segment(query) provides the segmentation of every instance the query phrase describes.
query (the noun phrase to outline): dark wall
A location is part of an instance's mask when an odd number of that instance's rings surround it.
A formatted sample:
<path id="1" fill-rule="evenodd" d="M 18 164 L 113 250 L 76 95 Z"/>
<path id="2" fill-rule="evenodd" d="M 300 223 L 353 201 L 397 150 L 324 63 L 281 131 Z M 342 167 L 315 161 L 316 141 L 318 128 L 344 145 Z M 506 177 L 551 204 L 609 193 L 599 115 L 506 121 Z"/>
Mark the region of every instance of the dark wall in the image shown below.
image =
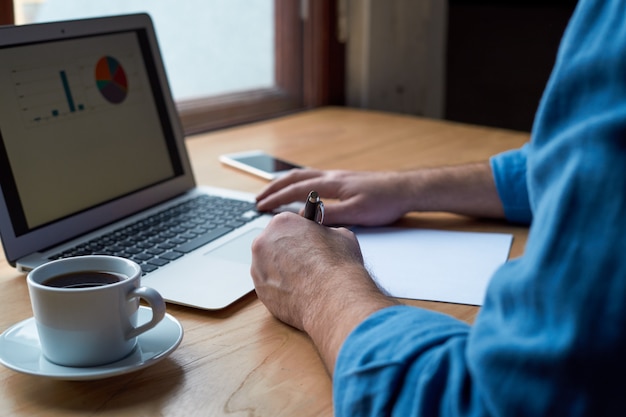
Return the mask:
<path id="1" fill-rule="evenodd" d="M 450 120 L 519 130 L 530 131 L 535 112 L 554 63 L 560 38 L 575 7 L 576 1 L 473 1 L 449 0 L 448 32 L 447 41 L 446 105 L 445 118 Z"/>

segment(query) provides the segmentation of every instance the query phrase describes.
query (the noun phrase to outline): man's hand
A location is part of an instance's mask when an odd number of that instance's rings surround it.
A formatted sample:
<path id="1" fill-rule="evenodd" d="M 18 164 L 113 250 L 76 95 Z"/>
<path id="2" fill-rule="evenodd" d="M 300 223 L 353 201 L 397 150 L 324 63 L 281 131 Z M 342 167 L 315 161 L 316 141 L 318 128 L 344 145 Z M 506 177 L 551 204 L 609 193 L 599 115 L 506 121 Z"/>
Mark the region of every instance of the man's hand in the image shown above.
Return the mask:
<path id="1" fill-rule="evenodd" d="M 498 195 L 489 162 L 485 162 L 446 167 L 417 169 L 412 171 L 378 172 L 336 170 L 323 171 L 312 169 L 293 169 L 289 174 L 270 183 L 257 197 L 257 208 L 262 211 L 271 211 L 283 205 L 305 200 L 311 190 L 316 190 L 323 199 L 337 201 L 327 201 L 325 205 L 325 224 L 336 225 L 355 225 L 376 226 L 390 224 L 410 211 L 443 211 L 472 216 L 496 218 L 504 218 L 504 210 Z"/>
<path id="2" fill-rule="evenodd" d="M 374 311 L 397 303 L 381 293 L 365 269 L 359 245 L 353 233 L 343 228 L 328 228 L 291 213 L 283 213 L 274 217 L 266 229 L 253 243 L 251 272 L 259 299 L 264 303 L 272 314 L 282 321 L 308 333 L 317 347 L 331 373 L 339 350 L 349 332 Z"/>
<path id="3" fill-rule="evenodd" d="M 339 201 L 325 204 L 324 224 L 335 225 L 365 225 L 369 226 L 389 224 L 398 219 L 411 209 L 411 203 L 407 196 L 409 178 L 404 174 L 392 172 L 360 172 L 340 170 L 324 171 L 309 169 L 298 169 L 292 171 L 287 175 L 272 182 L 257 196 L 257 208 L 262 211 L 271 211 L 285 204 L 300 201 L 304 201 L 311 190 L 316 190 L 323 199 L 335 199 Z"/>

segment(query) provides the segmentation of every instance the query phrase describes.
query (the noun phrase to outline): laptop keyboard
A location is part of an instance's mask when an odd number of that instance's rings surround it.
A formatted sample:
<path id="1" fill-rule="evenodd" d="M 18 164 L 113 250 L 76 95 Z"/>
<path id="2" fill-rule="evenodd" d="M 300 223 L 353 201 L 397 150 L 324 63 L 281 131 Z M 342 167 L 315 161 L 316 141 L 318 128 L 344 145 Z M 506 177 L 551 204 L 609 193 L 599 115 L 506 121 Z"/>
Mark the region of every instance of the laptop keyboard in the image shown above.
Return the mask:
<path id="1" fill-rule="evenodd" d="M 213 196 L 201 195 L 164 210 L 149 217 L 111 232 L 50 257 L 50 260 L 83 255 L 112 255 L 130 259 L 139 264 L 145 275 L 243 225 L 259 216 L 254 203 Z"/>

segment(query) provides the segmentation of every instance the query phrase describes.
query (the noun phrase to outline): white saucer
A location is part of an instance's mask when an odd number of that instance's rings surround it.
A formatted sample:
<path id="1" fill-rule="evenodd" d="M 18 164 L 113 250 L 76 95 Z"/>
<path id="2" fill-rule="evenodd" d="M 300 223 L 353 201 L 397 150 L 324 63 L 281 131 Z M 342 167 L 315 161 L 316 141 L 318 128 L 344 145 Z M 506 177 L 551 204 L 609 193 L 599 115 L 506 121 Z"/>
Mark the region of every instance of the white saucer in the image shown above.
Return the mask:
<path id="1" fill-rule="evenodd" d="M 172 315 L 166 314 L 163 320 L 152 329 L 138 336 L 138 342 L 136 347 L 130 355 L 116 362 L 96 367 L 66 367 L 49 362 L 41 353 L 39 341 L 35 322 L 33 318 L 28 319 L 14 325 L 0 335 L 0 363 L 9 368 L 23 373 L 64 380 L 88 380 L 105 378 L 136 371 L 154 364 L 166 357 L 178 347 L 183 337 L 183 327 Z M 139 323 L 149 320 L 152 314 L 149 308 L 141 306 L 139 310 Z"/>

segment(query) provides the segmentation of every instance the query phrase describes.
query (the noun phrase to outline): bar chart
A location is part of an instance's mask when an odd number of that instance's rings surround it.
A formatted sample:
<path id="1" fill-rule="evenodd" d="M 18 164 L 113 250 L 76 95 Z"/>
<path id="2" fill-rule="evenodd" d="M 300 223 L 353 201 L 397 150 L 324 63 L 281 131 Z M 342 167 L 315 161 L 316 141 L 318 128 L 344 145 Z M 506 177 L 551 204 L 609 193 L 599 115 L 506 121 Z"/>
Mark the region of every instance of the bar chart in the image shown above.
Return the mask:
<path id="1" fill-rule="evenodd" d="M 81 67 L 59 70 L 53 67 L 41 67 L 28 69 L 13 70 L 12 73 L 15 89 L 21 112 L 25 121 L 36 122 L 41 122 L 68 114 L 85 110 L 84 95 L 76 85 L 73 87 L 70 83 L 70 78 L 80 80 Z"/>
<path id="2" fill-rule="evenodd" d="M 66 97 L 68 107 L 70 112 L 76 112 L 76 107 L 69 84 L 66 73 L 63 69 L 59 73 L 63 87 L 64 92 Z M 78 104 L 78 110 L 84 110 L 84 104 Z M 58 115 L 58 110 L 53 110 L 53 115 Z"/>

